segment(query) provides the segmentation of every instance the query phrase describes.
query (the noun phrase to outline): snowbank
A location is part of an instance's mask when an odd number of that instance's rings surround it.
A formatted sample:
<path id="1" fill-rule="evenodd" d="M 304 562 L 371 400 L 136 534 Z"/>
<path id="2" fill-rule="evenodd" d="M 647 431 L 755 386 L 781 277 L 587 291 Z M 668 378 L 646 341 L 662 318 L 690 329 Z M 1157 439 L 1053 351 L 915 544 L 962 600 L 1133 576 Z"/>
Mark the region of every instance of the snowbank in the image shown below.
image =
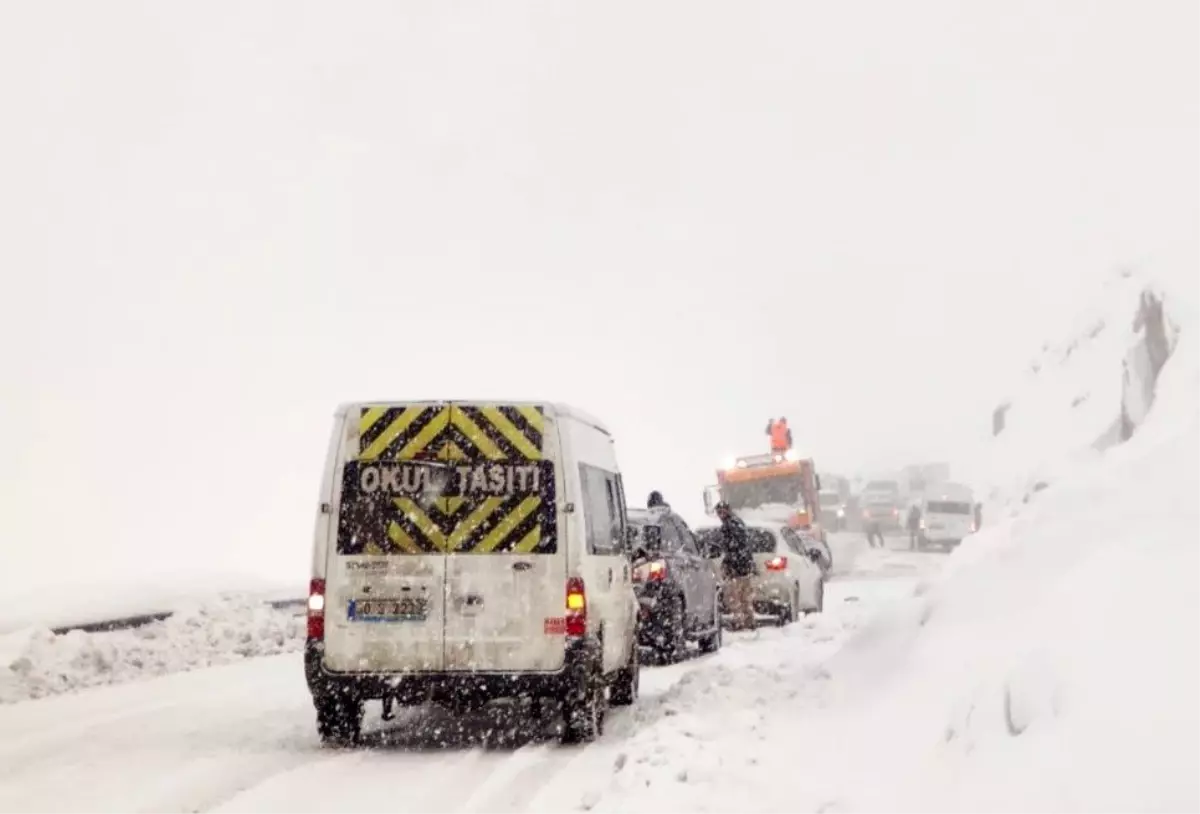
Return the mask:
<path id="1" fill-rule="evenodd" d="M 828 672 L 820 665 L 844 640 L 846 634 L 887 603 L 859 611 L 855 603 L 845 603 L 834 612 L 808 617 L 785 629 L 761 628 L 750 641 L 733 637 L 719 657 L 688 673 L 668 692 L 635 708 L 639 726 L 617 755 L 612 776 L 584 793 L 583 807 L 592 811 L 659 812 L 797 811 L 797 784 L 810 747 L 806 721 L 833 697 Z"/>
<path id="2" fill-rule="evenodd" d="M 46 627 L 29 628 L 0 636 L 0 704 L 48 696 L 93 686 L 120 683 L 148 677 L 232 662 L 247 658 L 295 651 L 301 648 L 305 637 L 305 619 L 292 612 L 265 606 L 260 597 L 247 595 L 179 606 L 171 617 L 136 629 L 93 634 L 75 631 L 57 637 Z"/>
<path id="3" fill-rule="evenodd" d="M 836 735 L 855 745 L 856 762 L 872 765 L 873 783 L 861 783 L 861 766 L 824 762 L 827 796 L 845 808 L 901 810 L 1195 810 L 1200 804 L 1196 770 L 1200 762 L 1200 602 L 1196 577 L 1200 570 L 1199 362 L 1196 352 L 1195 314 L 1187 300 L 1165 298 L 1170 356 L 1156 377 L 1146 371 L 1154 340 L 1135 319 L 1146 302 L 1144 283 L 1125 276 L 1109 290 L 1108 311 L 1077 343 L 1043 351 L 1060 362 L 1033 373 L 1039 378 L 1011 408 L 999 437 L 994 498 L 1008 514 L 965 542 L 943 572 L 899 615 L 868 628 L 826 666 L 847 694 L 848 715 L 838 717 Z"/>
<path id="4" fill-rule="evenodd" d="M 828 665 L 833 675 L 859 682 L 861 711 L 838 724 L 842 736 L 862 745 L 858 754 L 881 770 L 874 785 L 855 789 L 853 775 L 843 774 L 838 794 L 854 801 L 854 807 L 920 810 L 1038 809 L 1195 810 L 1200 801 L 1195 769 L 1200 763 L 1200 719 L 1196 689 L 1200 684 L 1200 603 L 1197 599 L 1198 540 L 1196 449 L 1199 442 L 1194 419 L 1188 431 L 1116 451 L 1089 476 L 1045 490 L 1022 515 L 983 532 L 951 560 L 951 567 L 887 630 L 863 638 Z M 889 650 L 879 640 L 906 645 Z"/>
<path id="5" fill-rule="evenodd" d="M 209 601 L 218 595 L 253 594 L 263 600 L 295 598 L 304 594 L 306 583 L 288 583 L 278 580 L 268 580 L 234 572 L 214 572 L 152 579 L 100 580 L 86 584 L 65 581 L 51 585 L 25 581 L 0 594 L 0 634 L 36 627 L 57 628 L 74 626 L 131 616 L 169 612 L 178 607 Z"/>

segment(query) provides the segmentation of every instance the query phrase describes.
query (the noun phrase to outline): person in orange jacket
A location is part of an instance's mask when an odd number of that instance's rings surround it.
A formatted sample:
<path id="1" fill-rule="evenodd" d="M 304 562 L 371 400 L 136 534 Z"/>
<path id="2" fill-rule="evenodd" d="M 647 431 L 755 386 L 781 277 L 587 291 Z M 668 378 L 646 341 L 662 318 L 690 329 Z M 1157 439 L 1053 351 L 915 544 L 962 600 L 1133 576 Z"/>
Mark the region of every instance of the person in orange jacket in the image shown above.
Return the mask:
<path id="1" fill-rule="evenodd" d="M 791 449 L 793 444 L 791 431 L 784 416 L 777 420 L 772 417 L 767 426 L 766 433 L 770 439 L 772 453 L 784 453 Z"/>

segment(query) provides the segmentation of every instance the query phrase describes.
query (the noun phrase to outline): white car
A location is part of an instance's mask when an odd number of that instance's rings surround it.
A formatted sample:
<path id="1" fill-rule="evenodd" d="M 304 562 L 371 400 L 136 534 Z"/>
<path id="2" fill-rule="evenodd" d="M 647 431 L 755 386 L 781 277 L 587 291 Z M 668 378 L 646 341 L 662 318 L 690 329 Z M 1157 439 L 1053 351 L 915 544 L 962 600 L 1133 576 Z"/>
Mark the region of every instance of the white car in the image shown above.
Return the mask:
<path id="1" fill-rule="evenodd" d="M 612 437 L 600 422 L 564 404 L 457 402 L 359 402 L 339 408 L 328 450 L 316 523 L 304 663 L 322 741 L 343 744 L 359 740 L 365 701 L 380 698 L 388 720 L 393 704 L 414 705 L 432 702 L 460 712 L 506 697 L 526 697 L 534 714 L 568 741 L 590 741 L 600 732 L 607 703 L 632 704 L 638 692 L 637 606 L 627 551 L 625 498 Z"/>
<path id="2" fill-rule="evenodd" d="M 782 626 L 793 621 L 799 613 L 821 612 L 823 608 L 825 573 L 819 561 L 825 556 L 818 546 L 809 543 L 785 524 L 753 522 L 746 523 L 757 569 L 753 577 L 755 613 L 776 616 Z M 696 537 L 704 550 L 724 550 L 723 533 L 720 526 L 709 526 L 696 529 Z M 723 591 L 723 605 L 728 608 Z"/>

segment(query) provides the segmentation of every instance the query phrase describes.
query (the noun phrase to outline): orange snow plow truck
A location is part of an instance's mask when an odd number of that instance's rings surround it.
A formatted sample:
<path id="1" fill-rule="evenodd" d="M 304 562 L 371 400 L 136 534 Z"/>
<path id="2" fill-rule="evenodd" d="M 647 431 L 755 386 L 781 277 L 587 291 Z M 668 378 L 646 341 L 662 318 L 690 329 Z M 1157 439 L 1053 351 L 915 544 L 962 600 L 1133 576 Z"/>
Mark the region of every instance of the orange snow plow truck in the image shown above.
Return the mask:
<path id="1" fill-rule="evenodd" d="M 738 516 L 784 523 L 795 529 L 802 529 L 825 542 L 826 534 L 819 522 L 819 502 L 820 476 L 816 473 L 813 459 L 800 457 L 792 450 L 735 458 L 716 471 L 718 484 L 706 487 L 704 497 L 706 512 L 713 515 L 717 503 L 724 500 Z"/>

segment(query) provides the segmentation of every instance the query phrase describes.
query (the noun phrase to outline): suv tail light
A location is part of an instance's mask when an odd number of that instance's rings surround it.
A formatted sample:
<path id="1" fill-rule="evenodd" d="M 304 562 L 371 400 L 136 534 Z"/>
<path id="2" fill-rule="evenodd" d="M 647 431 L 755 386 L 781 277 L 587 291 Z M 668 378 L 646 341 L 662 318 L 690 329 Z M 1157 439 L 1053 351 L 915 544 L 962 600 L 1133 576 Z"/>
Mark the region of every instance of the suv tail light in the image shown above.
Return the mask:
<path id="1" fill-rule="evenodd" d="M 572 577 L 567 580 L 566 587 L 566 635 L 571 636 L 585 636 L 587 625 L 587 603 L 584 583 L 581 577 Z"/>
<path id="2" fill-rule="evenodd" d="M 787 565 L 787 556 L 776 556 L 766 562 L 766 569 L 769 571 L 781 571 L 786 569 Z"/>
<path id="3" fill-rule="evenodd" d="M 632 576 L 632 581 L 636 583 L 665 581 L 668 574 L 667 564 L 661 560 L 642 564 L 633 569 Z"/>
<path id="4" fill-rule="evenodd" d="M 324 640 L 324 616 L 326 583 L 324 579 L 311 579 L 308 598 L 307 631 L 307 639 L 312 640 Z"/>

